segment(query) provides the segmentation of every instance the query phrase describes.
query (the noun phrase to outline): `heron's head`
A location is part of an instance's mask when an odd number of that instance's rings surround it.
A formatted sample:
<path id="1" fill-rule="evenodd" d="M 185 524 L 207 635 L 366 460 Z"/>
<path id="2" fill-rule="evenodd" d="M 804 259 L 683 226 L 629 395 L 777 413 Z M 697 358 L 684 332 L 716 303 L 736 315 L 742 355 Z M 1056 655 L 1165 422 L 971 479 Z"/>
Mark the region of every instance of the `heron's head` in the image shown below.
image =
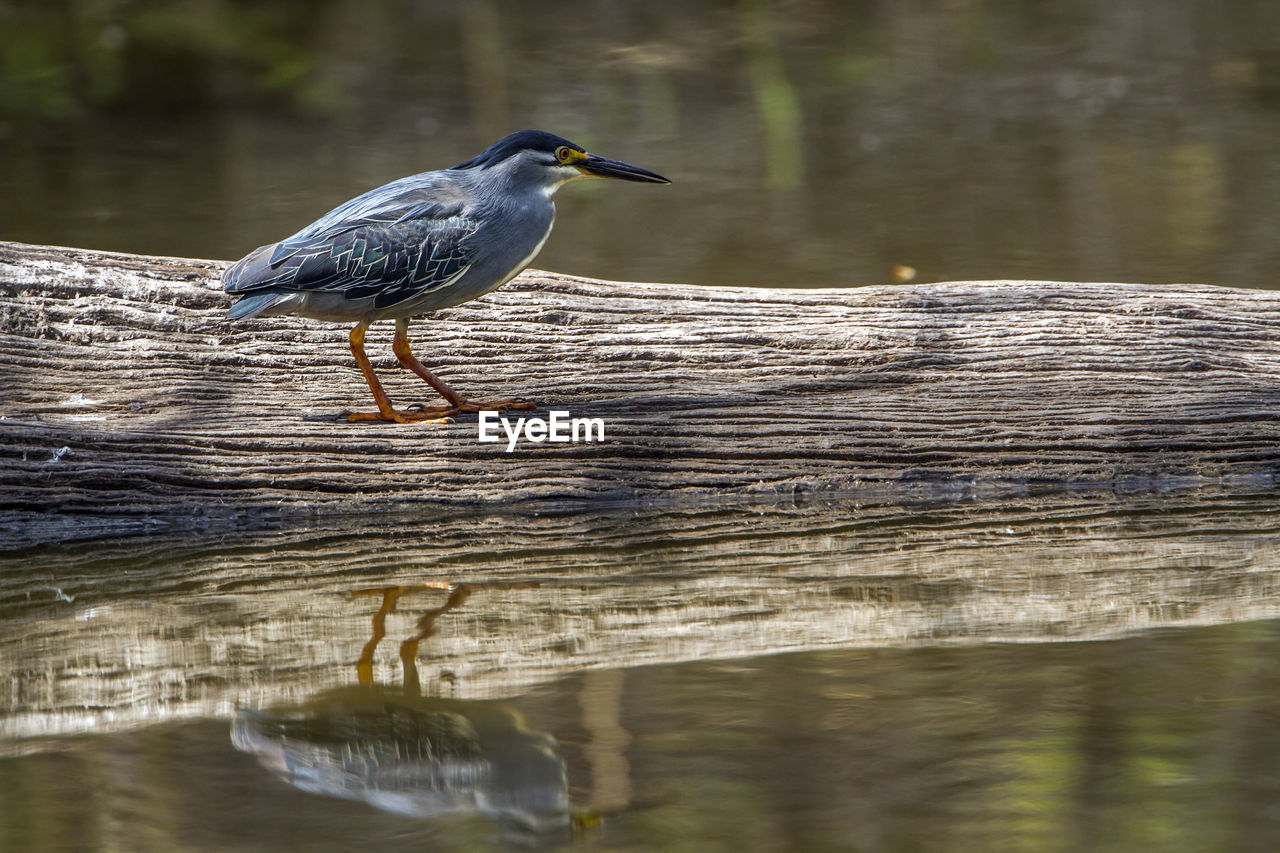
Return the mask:
<path id="1" fill-rule="evenodd" d="M 551 192 L 567 181 L 587 177 L 597 177 L 662 184 L 671 183 L 668 179 L 643 168 L 589 153 L 569 140 L 543 131 L 526 130 L 511 134 L 496 142 L 475 158 L 453 167 L 457 170 L 501 170 L 513 180 L 529 183 Z"/>

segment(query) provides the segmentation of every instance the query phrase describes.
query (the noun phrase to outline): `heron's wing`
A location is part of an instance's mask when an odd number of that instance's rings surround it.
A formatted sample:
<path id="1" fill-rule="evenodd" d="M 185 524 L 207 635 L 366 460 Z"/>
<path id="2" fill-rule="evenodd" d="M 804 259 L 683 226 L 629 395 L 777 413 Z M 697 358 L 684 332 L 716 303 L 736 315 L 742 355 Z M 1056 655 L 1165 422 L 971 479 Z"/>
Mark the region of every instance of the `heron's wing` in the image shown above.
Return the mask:
<path id="1" fill-rule="evenodd" d="M 382 309 L 444 285 L 460 277 L 473 262 L 476 251 L 468 239 L 474 234 L 478 223 L 461 215 L 462 205 L 444 205 L 434 202 L 419 202 L 334 222 L 331 216 L 273 246 L 263 248 L 230 268 L 224 276 L 226 292 L 240 293 L 269 288 L 293 291 L 340 293 L 350 299 L 375 297 L 375 308 Z"/>

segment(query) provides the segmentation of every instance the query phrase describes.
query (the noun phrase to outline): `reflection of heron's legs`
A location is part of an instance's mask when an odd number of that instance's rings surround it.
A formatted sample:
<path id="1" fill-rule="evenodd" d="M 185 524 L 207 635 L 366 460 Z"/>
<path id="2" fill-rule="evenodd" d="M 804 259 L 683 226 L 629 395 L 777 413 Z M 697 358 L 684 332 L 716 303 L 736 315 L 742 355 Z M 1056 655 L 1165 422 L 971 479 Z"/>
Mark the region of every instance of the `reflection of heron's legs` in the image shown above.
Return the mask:
<path id="1" fill-rule="evenodd" d="M 404 675 L 404 689 L 408 695 L 420 695 L 421 688 L 416 665 L 416 659 L 420 642 L 434 634 L 436 620 L 444 614 L 462 605 L 471 596 L 472 586 L 465 584 L 457 584 L 453 588 L 449 596 L 441 606 L 428 611 L 420 617 L 417 624 L 418 630 L 415 635 L 401 643 L 400 654 Z"/>
<path id="2" fill-rule="evenodd" d="M 380 608 L 374 615 L 372 621 L 372 634 L 370 640 L 365 645 L 357 662 L 357 675 L 359 684 L 370 687 L 373 683 L 373 659 L 377 647 L 386 634 L 386 616 L 394 610 L 400 597 L 405 594 L 435 588 L 448 588 L 447 584 L 427 584 L 429 585 L 398 586 L 370 589 L 359 589 L 354 591 L 354 595 L 382 595 L 382 602 Z"/>
<path id="3" fill-rule="evenodd" d="M 386 618 L 403 595 L 428 590 L 448 589 L 451 593 L 443 604 L 426 612 L 419 618 L 415 635 L 401 643 L 400 653 L 404 674 L 404 689 L 408 695 L 420 695 L 421 689 L 416 664 L 416 658 L 421 641 L 433 635 L 438 617 L 464 604 L 475 590 L 502 588 L 520 589 L 541 586 L 538 582 L 459 584 L 435 582 L 421 585 L 397 586 L 354 590 L 355 595 L 382 595 L 382 602 L 372 621 L 372 634 L 357 662 L 358 683 L 370 687 L 373 683 L 373 659 L 377 646 L 386 634 Z"/>

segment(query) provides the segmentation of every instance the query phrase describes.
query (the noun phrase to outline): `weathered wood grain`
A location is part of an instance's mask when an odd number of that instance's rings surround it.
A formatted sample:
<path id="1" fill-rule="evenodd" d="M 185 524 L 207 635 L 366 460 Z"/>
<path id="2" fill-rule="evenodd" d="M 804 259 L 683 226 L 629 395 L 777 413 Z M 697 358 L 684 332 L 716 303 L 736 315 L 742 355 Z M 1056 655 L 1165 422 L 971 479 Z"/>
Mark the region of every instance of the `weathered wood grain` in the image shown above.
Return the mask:
<path id="1" fill-rule="evenodd" d="M 412 332 L 421 358 L 469 396 L 521 396 L 607 423 L 601 444 L 479 444 L 474 415 L 447 426 L 348 424 L 337 419 L 345 410 L 369 408 L 370 399 L 339 326 L 283 317 L 231 325 L 217 281 L 223 263 L 0 243 L 0 545 L 136 530 L 253 525 L 272 518 L 449 506 L 790 496 L 816 492 L 966 494 L 1065 486 L 1147 488 L 1165 483 L 1271 485 L 1280 466 L 1280 295 L 1196 285 L 1159 286 L 1006 281 L 794 291 L 602 282 L 532 271 L 481 300 L 416 323 Z M 397 403 L 433 402 L 426 386 L 394 364 L 388 323 L 370 333 L 370 352 Z"/>

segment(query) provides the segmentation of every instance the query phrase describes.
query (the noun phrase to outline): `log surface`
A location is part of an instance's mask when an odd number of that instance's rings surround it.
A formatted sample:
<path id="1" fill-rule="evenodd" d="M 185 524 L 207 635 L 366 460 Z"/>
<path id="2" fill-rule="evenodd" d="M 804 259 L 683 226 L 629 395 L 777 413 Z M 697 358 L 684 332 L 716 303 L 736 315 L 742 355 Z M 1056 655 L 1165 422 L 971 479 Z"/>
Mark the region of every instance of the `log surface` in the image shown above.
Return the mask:
<path id="1" fill-rule="evenodd" d="M 1280 469 L 1280 294 L 1205 286 L 992 281 L 802 291 L 601 282 L 530 270 L 488 297 L 416 322 L 410 331 L 421 359 L 472 398 L 523 397 L 583 417 L 604 419 L 603 443 L 479 444 L 475 415 L 445 426 L 344 423 L 340 414 L 372 405 L 339 326 L 288 317 L 231 324 L 216 262 L 0 243 L 0 546 L 142 529 L 255 524 L 275 517 L 513 504 L 792 496 L 798 493 L 888 491 L 952 495 L 1071 486 L 1105 488 L 1221 483 L 1266 487 Z M 397 365 L 389 350 L 392 323 L 371 330 L 368 349 L 394 402 L 435 404 L 427 386 Z"/>

